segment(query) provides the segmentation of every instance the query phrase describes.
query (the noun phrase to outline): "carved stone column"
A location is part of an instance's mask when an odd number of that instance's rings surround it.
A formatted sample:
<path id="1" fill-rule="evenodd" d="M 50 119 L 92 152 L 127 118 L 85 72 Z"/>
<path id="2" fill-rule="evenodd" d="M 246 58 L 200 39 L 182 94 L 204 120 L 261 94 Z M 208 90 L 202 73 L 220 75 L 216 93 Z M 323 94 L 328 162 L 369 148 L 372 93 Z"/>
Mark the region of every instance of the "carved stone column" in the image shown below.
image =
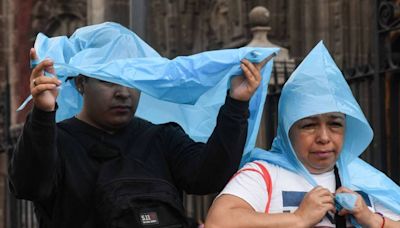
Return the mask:
<path id="1" fill-rule="evenodd" d="M 245 46 L 254 47 L 277 47 L 281 49 L 278 55 L 274 59 L 275 62 L 279 62 L 288 61 L 292 62 L 293 60 L 289 58 L 289 53 L 288 49 L 280 46 L 271 42 L 268 37 L 268 33 L 271 31 L 271 27 L 269 26 L 270 20 L 270 14 L 269 10 L 262 6 L 258 6 L 253 8 L 249 14 L 249 21 L 251 26 L 252 40 Z"/>
<path id="2" fill-rule="evenodd" d="M 246 46 L 255 47 L 277 47 L 281 49 L 278 55 L 274 59 L 274 69 L 272 73 L 270 82 L 270 86 L 275 86 L 280 87 L 288 76 L 287 74 L 293 71 L 294 67 L 294 60 L 289 57 L 289 51 L 285 48 L 271 42 L 268 38 L 268 32 L 271 31 L 271 27 L 269 26 L 270 20 L 270 14 L 269 10 L 262 6 L 258 6 L 253 8 L 249 14 L 249 21 L 251 26 L 251 30 L 253 37 L 249 44 Z M 267 149 L 268 145 L 267 146 L 266 124 L 272 125 L 272 123 L 266 123 L 266 112 L 271 112 L 270 107 L 266 107 L 265 109 L 260 123 L 260 127 L 256 143 L 258 147 L 262 148 Z"/>

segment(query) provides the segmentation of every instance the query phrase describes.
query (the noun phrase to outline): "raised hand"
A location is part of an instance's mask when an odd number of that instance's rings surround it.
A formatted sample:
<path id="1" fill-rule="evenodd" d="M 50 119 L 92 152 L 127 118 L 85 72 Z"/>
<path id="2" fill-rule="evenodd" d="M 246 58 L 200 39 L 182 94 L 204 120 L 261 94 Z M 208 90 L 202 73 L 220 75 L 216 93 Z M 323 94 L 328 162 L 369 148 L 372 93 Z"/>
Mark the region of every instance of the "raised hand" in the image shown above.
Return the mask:
<path id="1" fill-rule="evenodd" d="M 249 101 L 252 96 L 258 87 L 261 81 L 261 76 L 260 72 L 264 65 L 275 55 L 271 55 L 259 63 L 254 64 L 244 58 L 241 62 L 242 62 L 241 67 L 245 75 L 234 76 L 231 80 L 230 96 L 236 100 L 245 101 Z"/>
<path id="2" fill-rule="evenodd" d="M 53 62 L 50 60 L 44 60 L 34 67 L 31 73 L 30 78 L 30 90 L 33 98 L 33 102 L 35 107 L 44 111 L 54 111 L 56 104 L 56 99 L 58 95 L 57 85 L 58 87 L 62 82 L 55 77 L 48 77 L 44 75 L 44 71 L 45 71 L 55 76 L 55 71 L 53 66 Z M 38 60 L 38 57 L 34 48 L 30 49 L 30 56 L 31 60 Z"/>
<path id="3" fill-rule="evenodd" d="M 294 213 L 295 215 L 300 217 L 300 221 L 306 222 L 306 227 L 312 227 L 318 223 L 325 216 L 328 211 L 334 212 L 335 208 L 334 203 L 334 197 L 332 193 L 327 189 L 320 186 L 319 185 L 306 194 L 299 207 Z"/>

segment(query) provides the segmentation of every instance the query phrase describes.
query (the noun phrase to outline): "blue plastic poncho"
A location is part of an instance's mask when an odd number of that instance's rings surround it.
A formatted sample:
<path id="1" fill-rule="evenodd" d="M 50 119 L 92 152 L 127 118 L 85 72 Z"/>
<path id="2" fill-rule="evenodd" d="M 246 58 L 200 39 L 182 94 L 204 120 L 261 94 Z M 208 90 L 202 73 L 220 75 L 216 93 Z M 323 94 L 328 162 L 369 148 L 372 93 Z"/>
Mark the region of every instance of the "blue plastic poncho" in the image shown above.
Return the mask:
<path id="1" fill-rule="evenodd" d="M 400 188 L 388 177 L 358 157 L 369 145 L 373 137 L 373 132 L 360 107 L 354 98 L 350 89 L 341 72 L 338 68 L 321 41 L 307 56 L 293 73 L 282 90 L 278 110 L 278 125 L 277 134 L 273 142 L 272 148 L 268 152 L 258 148 L 254 149 L 245 161 L 264 160 L 300 174 L 306 178 L 309 183 L 316 187 L 317 184 L 308 171 L 297 158 L 289 139 L 289 130 L 296 121 L 309 116 L 331 112 L 340 112 L 346 114 L 346 124 L 344 144 L 336 164 L 338 168 L 342 185 L 351 189 L 361 190 L 379 201 L 386 207 L 396 213 L 400 213 Z M 354 199 L 342 196 L 335 198 L 337 202 L 341 203 L 343 207 L 348 208 L 350 203 L 354 204 Z"/>
<path id="2" fill-rule="evenodd" d="M 140 89 L 142 93 L 136 115 L 155 123 L 161 123 L 173 121 L 179 123 L 192 138 L 199 141 L 206 141 L 211 134 L 215 126 L 216 117 L 220 107 L 224 103 L 231 76 L 243 74 L 240 68 L 240 60 L 244 58 L 248 59 L 252 62 L 259 62 L 280 49 L 274 48 L 245 48 L 205 52 L 190 56 L 180 57 L 170 60 L 161 56 L 134 33 L 128 29 L 116 23 L 107 22 L 78 29 L 70 38 L 64 36 L 49 38 L 42 34 L 37 35 L 35 46 L 40 61 L 48 57 L 53 60 L 57 76 L 62 82 L 57 102 L 59 107 L 56 114 L 57 121 L 72 117 L 80 111 L 82 104 L 82 98 L 73 85 L 73 80 L 66 79 L 80 74 L 130 87 Z M 249 151 L 254 148 L 260 120 L 267 91 L 267 87 L 272 67 L 272 60 L 262 70 L 262 82 L 250 102 L 250 113 L 248 134 L 245 151 Z"/>

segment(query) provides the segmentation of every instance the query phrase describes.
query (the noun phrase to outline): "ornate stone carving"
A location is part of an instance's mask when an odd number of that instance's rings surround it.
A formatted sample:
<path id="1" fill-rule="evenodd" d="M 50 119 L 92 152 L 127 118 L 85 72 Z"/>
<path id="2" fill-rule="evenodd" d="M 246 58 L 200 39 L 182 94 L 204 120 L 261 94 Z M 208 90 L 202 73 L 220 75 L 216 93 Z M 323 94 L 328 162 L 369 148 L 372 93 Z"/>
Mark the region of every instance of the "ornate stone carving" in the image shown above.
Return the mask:
<path id="1" fill-rule="evenodd" d="M 245 23 L 247 20 L 245 12 L 247 11 L 245 3 L 243 1 L 233 0 L 228 1 L 226 0 L 218 0 L 213 2 L 210 9 L 209 23 L 210 33 L 214 35 L 214 39 L 210 43 L 210 47 L 221 48 L 225 48 L 238 47 L 244 45 L 246 41 L 246 30 Z"/>
<path id="2" fill-rule="evenodd" d="M 231 32 L 229 26 L 228 28 L 229 23 L 228 12 L 229 11 L 228 4 L 226 1 L 222 0 L 217 0 L 211 10 L 210 21 L 210 25 L 211 31 L 214 36 L 214 42 L 218 43 L 222 43 L 227 40 L 228 40 L 228 36 Z"/>
<path id="3" fill-rule="evenodd" d="M 32 11 L 32 31 L 35 36 L 38 32 L 42 32 L 48 35 L 61 35 L 70 34 L 77 28 L 86 25 L 86 0 L 73 0 L 69 1 L 65 0 L 61 1 L 51 0 L 39 0 L 34 4 Z"/>
<path id="4" fill-rule="evenodd" d="M 149 15 L 155 15 L 148 18 L 146 35 L 145 40 L 149 42 L 155 49 L 165 56 L 173 57 L 177 55 L 185 55 L 211 49 L 243 46 L 247 42 L 246 16 L 243 12 L 247 11 L 247 3 L 239 0 L 225 1 L 227 0 L 206 0 L 201 2 L 193 0 L 173 0 L 167 1 L 153 0 L 148 3 Z"/>

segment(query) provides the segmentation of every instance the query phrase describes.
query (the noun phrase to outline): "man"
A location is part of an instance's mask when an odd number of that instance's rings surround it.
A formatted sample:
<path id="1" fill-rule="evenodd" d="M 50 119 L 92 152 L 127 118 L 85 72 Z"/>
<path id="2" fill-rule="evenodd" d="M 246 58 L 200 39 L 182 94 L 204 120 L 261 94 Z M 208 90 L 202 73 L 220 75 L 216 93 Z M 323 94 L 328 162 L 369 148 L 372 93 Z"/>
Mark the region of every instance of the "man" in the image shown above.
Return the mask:
<path id="1" fill-rule="evenodd" d="M 62 84 L 56 77 L 45 76 L 45 72 L 56 75 L 53 61 L 48 59 L 39 63 L 32 71 L 30 78 L 30 86 L 34 107 L 27 119 L 16 149 L 11 157 L 9 169 L 11 191 L 18 197 L 34 201 L 40 227 L 149 227 L 186 227 L 193 226 L 183 217 L 182 193 L 205 194 L 219 191 L 236 170 L 241 158 L 247 135 L 247 124 L 249 100 L 261 82 L 260 70 L 265 62 L 255 65 L 246 60 L 242 61 L 243 76 L 234 77 L 225 103 L 221 108 L 217 120 L 217 124 L 207 143 L 198 143 L 189 138 L 179 125 L 172 123 L 156 125 L 134 116 L 140 96 L 139 90 L 81 75 L 75 79 L 76 88 L 83 97 L 83 105 L 81 110 L 76 116 L 59 123 L 55 121 L 57 106 L 58 87 Z M 29 54 L 32 60 L 39 60 L 34 48 Z M 129 190 L 114 197 L 114 193 L 121 190 Z"/>
<path id="2" fill-rule="evenodd" d="M 256 150 L 252 151 L 249 162 L 235 175 L 215 201 L 209 212 L 205 227 L 300 227 L 400 227 L 400 188 L 386 176 L 358 158 L 372 140 L 373 133 L 343 76 L 321 41 L 307 56 L 288 80 L 283 88 L 279 102 L 277 135 L 270 151 Z"/>

